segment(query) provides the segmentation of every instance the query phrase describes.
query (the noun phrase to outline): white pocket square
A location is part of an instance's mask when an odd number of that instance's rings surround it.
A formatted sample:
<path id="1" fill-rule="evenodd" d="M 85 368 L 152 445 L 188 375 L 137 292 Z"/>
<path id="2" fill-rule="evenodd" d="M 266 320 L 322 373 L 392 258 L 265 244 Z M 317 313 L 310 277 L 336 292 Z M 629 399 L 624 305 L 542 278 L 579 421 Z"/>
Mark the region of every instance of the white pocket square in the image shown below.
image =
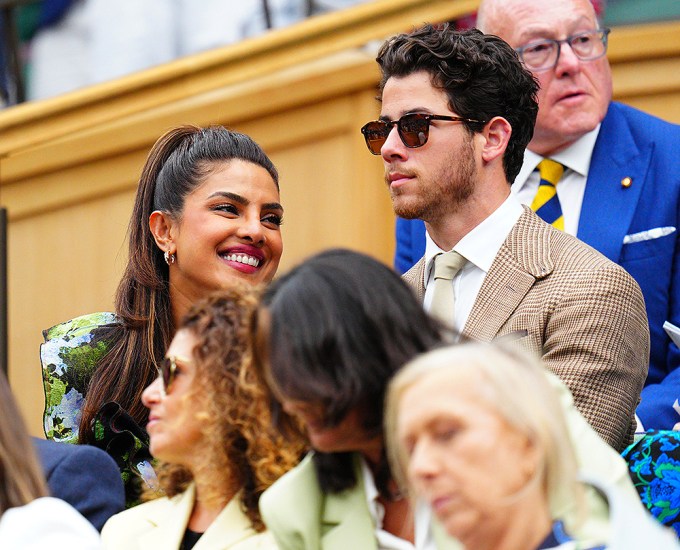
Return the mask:
<path id="1" fill-rule="evenodd" d="M 637 233 L 626 235 L 623 240 L 623 244 L 633 243 L 651 240 L 666 236 L 676 231 L 676 227 L 669 226 L 667 227 L 659 227 Z"/>

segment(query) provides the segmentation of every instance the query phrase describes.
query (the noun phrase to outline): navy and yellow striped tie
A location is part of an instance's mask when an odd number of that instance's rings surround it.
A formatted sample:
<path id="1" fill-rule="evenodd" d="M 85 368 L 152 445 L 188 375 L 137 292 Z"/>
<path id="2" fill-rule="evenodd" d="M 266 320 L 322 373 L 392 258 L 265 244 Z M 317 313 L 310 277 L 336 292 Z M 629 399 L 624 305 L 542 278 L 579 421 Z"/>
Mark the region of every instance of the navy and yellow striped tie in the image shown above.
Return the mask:
<path id="1" fill-rule="evenodd" d="M 549 159 L 544 159 L 538 164 L 538 168 L 540 175 L 540 182 L 538 190 L 532 203 L 531 208 L 546 222 L 563 231 L 564 229 L 564 220 L 562 211 L 557 194 L 556 186 L 563 174 L 564 170 L 564 166 L 556 161 Z"/>

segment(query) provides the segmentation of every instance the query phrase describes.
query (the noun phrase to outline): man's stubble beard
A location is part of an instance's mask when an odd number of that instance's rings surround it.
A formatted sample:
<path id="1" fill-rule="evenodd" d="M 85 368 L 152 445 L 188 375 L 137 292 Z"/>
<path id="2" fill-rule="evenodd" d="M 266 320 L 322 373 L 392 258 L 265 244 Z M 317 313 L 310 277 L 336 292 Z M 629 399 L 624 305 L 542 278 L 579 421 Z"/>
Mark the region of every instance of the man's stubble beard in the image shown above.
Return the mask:
<path id="1" fill-rule="evenodd" d="M 476 184 L 476 170 L 472 138 L 468 137 L 455 151 L 451 151 L 446 162 L 442 163 L 439 170 L 427 178 L 417 174 L 417 180 L 419 195 L 406 202 L 399 203 L 399 192 L 391 192 L 393 207 L 395 214 L 406 219 L 420 219 L 429 223 L 435 223 L 444 216 L 450 216 L 456 213 L 467 201 L 473 194 Z"/>

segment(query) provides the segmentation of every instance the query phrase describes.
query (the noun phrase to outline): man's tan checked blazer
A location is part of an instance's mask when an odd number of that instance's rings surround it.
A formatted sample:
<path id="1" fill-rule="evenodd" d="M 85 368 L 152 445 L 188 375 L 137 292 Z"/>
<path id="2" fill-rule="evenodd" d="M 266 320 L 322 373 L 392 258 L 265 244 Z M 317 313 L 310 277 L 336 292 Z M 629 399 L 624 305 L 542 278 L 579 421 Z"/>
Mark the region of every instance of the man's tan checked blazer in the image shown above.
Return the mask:
<path id="1" fill-rule="evenodd" d="M 643 297 L 637 284 L 623 269 L 587 245 L 545 223 L 525 206 L 525 210 L 501 247 L 483 283 L 463 330 L 463 335 L 476 340 L 489 341 L 502 336 L 512 339 L 525 348 L 541 354 L 546 367 L 562 379 L 572 392 L 577 407 L 599 434 L 620 453 L 631 441 L 635 428 L 634 414 L 647 373 L 649 357 L 649 332 Z M 424 296 L 424 257 L 403 276 L 422 302 Z"/>

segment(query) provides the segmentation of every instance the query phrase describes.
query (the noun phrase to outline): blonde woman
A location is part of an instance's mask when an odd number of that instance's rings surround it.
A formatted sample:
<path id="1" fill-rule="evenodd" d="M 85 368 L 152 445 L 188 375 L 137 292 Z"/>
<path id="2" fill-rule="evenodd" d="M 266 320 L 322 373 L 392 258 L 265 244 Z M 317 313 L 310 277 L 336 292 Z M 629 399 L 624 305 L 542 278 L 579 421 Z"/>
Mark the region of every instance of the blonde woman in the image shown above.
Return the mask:
<path id="1" fill-rule="evenodd" d="M 162 463 L 158 467 L 160 483 L 167 496 L 143 504 L 115 516 L 105 525 L 102 536 L 107 548 L 126 550 L 137 548 L 224 549 L 243 550 L 276 548 L 272 538 L 266 533 L 258 509 L 259 496 L 274 480 L 297 462 L 298 451 L 286 446 L 272 429 L 265 401 L 258 385 L 252 380 L 249 319 L 257 300 L 251 290 L 235 288 L 211 296 L 196 304 L 185 317 L 169 347 L 158 377 L 143 393 L 142 399 L 149 412 L 148 430 L 152 455 Z"/>
<path id="2" fill-rule="evenodd" d="M 539 360 L 518 351 L 486 344 L 470 343 L 426 353 L 409 363 L 390 384 L 386 405 L 386 433 L 393 470 L 402 487 L 427 504 L 450 536 L 459 540 L 465 548 L 477 550 L 532 550 L 553 548 L 670 549 L 679 547 L 675 536 L 660 526 L 643 510 L 635 496 L 599 479 L 579 478 L 576 455 L 560 399 Z M 606 506 L 595 506 L 585 497 L 588 486 L 603 495 Z M 604 522 L 607 529 L 590 528 Z M 588 534 L 600 532 L 595 540 Z"/>

